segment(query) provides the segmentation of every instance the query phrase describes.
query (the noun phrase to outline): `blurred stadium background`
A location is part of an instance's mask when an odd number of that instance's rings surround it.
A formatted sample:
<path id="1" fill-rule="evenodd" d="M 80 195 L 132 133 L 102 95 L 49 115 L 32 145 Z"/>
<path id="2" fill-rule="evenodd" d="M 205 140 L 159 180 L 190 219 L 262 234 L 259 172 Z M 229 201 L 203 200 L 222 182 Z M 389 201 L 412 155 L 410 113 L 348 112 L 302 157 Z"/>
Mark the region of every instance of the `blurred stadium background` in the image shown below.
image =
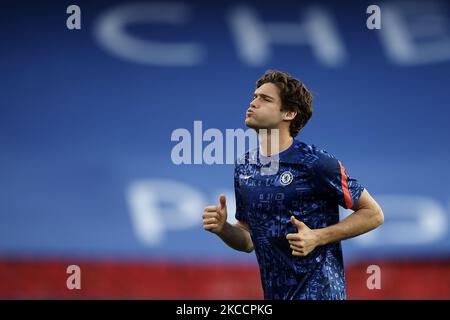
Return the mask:
<path id="1" fill-rule="evenodd" d="M 90 298 L 103 299 L 261 299 L 262 293 L 254 254 L 237 253 L 223 244 L 217 237 L 202 230 L 201 218 L 203 206 L 217 203 L 220 191 L 228 195 L 230 213 L 233 217 L 233 165 L 174 165 L 171 160 L 171 133 L 179 127 L 193 131 L 193 121 L 202 120 L 204 129 L 244 128 L 243 119 L 257 78 L 267 69 L 283 69 L 304 80 L 315 94 L 313 119 L 300 134 L 300 140 L 320 146 L 337 156 L 345 165 L 350 175 L 358 178 L 383 206 L 386 223 L 375 232 L 343 242 L 349 299 L 450 299 L 450 210 L 449 167 L 450 4 L 446 1 L 321 2 L 317 1 L 179 1 L 152 2 L 100 1 L 7 1 L 0 6 L 0 299 Z M 371 3 L 381 6 L 382 30 L 368 30 L 366 9 Z M 66 29 L 67 7 L 73 3 L 81 7 L 81 30 Z M 381 290 L 369 290 L 366 285 L 368 265 L 381 266 Z M 81 290 L 67 290 L 67 266 L 78 265 L 81 269 Z"/>

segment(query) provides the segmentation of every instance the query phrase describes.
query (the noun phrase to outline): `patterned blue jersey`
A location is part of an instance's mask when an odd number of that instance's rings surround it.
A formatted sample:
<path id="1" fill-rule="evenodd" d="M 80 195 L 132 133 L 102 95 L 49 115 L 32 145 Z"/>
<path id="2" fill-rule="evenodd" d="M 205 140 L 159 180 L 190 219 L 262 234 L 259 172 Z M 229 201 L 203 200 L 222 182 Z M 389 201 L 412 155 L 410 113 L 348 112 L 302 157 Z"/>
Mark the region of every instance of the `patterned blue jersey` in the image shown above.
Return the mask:
<path id="1" fill-rule="evenodd" d="M 342 251 L 340 242 L 317 247 L 305 257 L 293 256 L 289 243 L 286 237 L 288 233 L 297 233 L 297 228 L 289 221 L 292 215 L 312 229 L 323 228 L 339 222 L 339 205 L 345 208 L 352 208 L 364 189 L 358 181 L 348 176 L 341 162 L 329 153 L 314 146 L 295 140 L 288 149 L 279 154 L 279 166 L 276 174 L 268 175 L 260 171 L 265 166 L 269 166 L 266 161 L 260 162 L 258 149 L 247 152 L 241 160 L 236 164 L 234 177 L 236 202 L 236 219 L 248 224 L 260 271 L 260 275 L 265 299 L 346 299 L 346 290 Z"/>

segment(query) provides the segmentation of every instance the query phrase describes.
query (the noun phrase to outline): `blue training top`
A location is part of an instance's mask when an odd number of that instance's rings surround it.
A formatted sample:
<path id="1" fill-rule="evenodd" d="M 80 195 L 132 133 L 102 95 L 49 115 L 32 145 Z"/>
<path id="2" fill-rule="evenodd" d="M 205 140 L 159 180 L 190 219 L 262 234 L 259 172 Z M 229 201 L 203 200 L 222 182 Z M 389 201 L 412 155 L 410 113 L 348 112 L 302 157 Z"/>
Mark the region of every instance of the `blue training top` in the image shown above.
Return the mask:
<path id="1" fill-rule="evenodd" d="M 265 299 L 346 299 L 346 290 L 342 251 L 340 242 L 320 246 L 304 257 L 293 256 L 286 236 L 290 233 L 297 233 L 297 228 L 290 221 L 291 215 L 312 229 L 323 228 L 339 222 L 339 205 L 345 208 L 352 208 L 364 190 L 358 181 L 348 176 L 341 162 L 327 152 L 294 139 L 293 144 L 286 150 L 278 154 L 278 167 L 266 162 L 268 158 L 260 157 L 258 149 L 247 152 L 236 164 L 234 178 L 236 202 L 236 219 L 248 224 L 260 271 L 260 275 Z M 265 170 L 270 166 L 277 169 L 276 173 L 268 174 Z"/>

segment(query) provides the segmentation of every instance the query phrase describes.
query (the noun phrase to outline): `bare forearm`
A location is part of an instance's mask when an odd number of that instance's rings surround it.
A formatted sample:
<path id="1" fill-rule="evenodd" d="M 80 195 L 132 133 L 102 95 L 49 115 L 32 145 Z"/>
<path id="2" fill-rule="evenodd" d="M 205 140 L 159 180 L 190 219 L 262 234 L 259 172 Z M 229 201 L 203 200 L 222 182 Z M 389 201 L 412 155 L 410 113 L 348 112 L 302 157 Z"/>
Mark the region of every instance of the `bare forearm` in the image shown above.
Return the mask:
<path id="1" fill-rule="evenodd" d="M 227 245 L 236 250 L 240 251 L 249 252 L 253 251 L 253 244 L 250 235 L 248 231 L 235 225 L 233 225 L 226 223 L 221 233 L 217 234 Z"/>
<path id="2" fill-rule="evenodd" d="M 323 245 L 351 238 L 365 233 L 374 229 L 383 223 L 383 214 L 381 210 L 368 209 L 364 208 L 356 211 L 340 222 L 334 225 L 324 228 L 315 230 L 319 238 L 319 245 Z"/>

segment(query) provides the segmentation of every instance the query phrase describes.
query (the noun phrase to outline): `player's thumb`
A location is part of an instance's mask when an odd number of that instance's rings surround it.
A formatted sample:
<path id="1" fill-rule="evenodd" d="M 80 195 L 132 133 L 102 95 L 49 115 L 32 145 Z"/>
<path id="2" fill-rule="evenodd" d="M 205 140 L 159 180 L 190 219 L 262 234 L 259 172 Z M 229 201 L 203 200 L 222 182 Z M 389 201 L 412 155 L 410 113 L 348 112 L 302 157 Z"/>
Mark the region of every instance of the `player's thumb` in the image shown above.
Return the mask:
<path id="1" fill-rule="evenodd" d="M 305 228 L 307 226 L 304 223 L 298 220 L 293 216 L 291 216 L 291 223 L 295 225 L 299 231 Z"/>
<path id="2" fill-rule="evenodd" d="M 225 195 L 221 194 L 219 197 L 220 207 L 221 210 L 226 209 L 226 199 Z"/>

